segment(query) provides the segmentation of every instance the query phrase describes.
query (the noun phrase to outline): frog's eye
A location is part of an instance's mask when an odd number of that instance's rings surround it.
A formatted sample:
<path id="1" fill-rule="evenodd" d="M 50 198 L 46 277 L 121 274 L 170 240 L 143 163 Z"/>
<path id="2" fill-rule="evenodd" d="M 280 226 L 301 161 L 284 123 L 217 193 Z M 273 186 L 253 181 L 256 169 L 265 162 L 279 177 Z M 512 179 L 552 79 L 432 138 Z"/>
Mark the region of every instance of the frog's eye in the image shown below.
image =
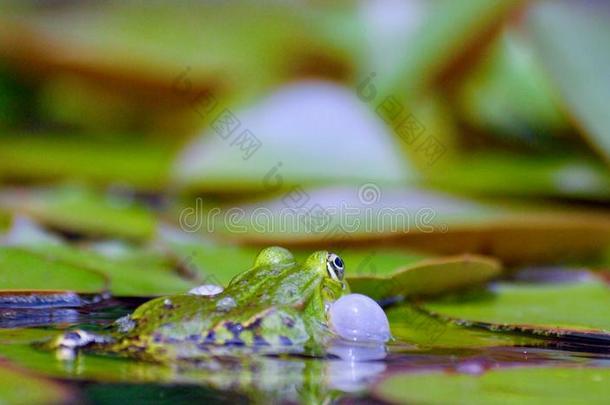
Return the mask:
<path id="1" fill-rule="evenodd" d="M 341 281 L 344 276 L 344 263 L 342 259 L 337 255 L 333 253 L 329 253 L 327 260 L 327 270 L 330 277 L 336 280 Z"/>

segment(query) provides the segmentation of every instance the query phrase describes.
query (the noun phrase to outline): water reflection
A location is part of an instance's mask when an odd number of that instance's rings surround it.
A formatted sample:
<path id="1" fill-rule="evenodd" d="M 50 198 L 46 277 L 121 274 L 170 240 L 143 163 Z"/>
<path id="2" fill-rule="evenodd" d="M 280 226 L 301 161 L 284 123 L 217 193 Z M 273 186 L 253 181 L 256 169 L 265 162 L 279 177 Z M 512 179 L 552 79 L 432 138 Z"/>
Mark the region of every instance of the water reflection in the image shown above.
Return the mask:
<path id="1" fill-rule="evenodd" d="M 328 349 L 329 356 L 324 359 L 289 355 L 265 356 L 214 356 L 196 361 L 182 362 L 165 365 L 91 354 L 80 354 L 73 362 L 58 361 L 52 353 L 37 349 L 31 343 L 53 336 L 58 330 L 73 327 L 98 330 L 117 318 L 130 312 L 141 300 L 113 299 L 79 308 L 53 309 L 55 315 L 49 316 L 49 307 L 44 311 L 46 318 L 37 317 L 39 328 L 22 327 L 30 325 L 14 325 L 10 328 L 0 328 L 0 356 L 18 365 L 42 374 L 72 381 L 88 381 L 86 390 L 100 395 L 107 389 L 109 393 L 117 386 L 135 386 L 157 393 L 161 391 L 185 393 L 180 387 L 189 387 L 207 398 L 250 398 L 265 402 L 310 402 L 319 403 L 338 399 L 368 397 L 371 386 L 386 376 L 397 372 L 448 371 L 453 373 L 480 374 L 490 369 L 519 366 L 556 366 L 560 365 L 607 366 L 610 361 L 610 352 L 573 342 L 490 338 L 495 335 L 484 331 L 468 332 L 461 329 L 448 328 L 441 337 L 431 342 L 408 330 L 409 325 L 401 323 L 400 319 L 410 319 L 404 308 L 393 311 L 396 341 L 388 345 L 357 343 L 340 340 L 333 341 Z M 32 308 L 13 309 L 25 317 Z"/>

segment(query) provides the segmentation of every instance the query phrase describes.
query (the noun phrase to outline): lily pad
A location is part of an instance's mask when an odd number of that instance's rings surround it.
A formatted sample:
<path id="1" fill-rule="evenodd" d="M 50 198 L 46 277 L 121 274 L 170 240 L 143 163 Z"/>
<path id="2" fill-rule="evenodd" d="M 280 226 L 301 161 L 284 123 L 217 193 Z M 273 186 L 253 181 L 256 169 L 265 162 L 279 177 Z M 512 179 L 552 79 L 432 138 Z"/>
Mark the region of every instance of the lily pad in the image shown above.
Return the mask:
<path id="1" fill-rule="evenodd" d="M 462 404 L 535 404 L 545 403 L 570 404 L 604 403 L 610 392 L 608 385 L 610 378 L 610 370 L 605 368 L 555 367 L 516 367 L 518 368 L 496 369 L 485 372 L 481 375 L 471 375 L 456 373 L 401 373 L 390 376 L 377 385 L 375 392 L 379 398 L 391 403 Z"/>
<path id="2" fill-rule="evenodd" d="M 155 190 L 166 184 L 174 148 L 171 144 L 150 141 L 144 142 L 122 138 L 100 141 L 89 135 L 81 134 L 77 137 L 72 137 L 49 134 L 42 136 L 27 134 L 15 134 L 0 137 L 0 180 L 58 181 L 68 179 L 95 184 L 109 185 L 115 183 L 126 184 L 140 189 Z"/>
<path id="3" fill-rule="evenodd" d="M 114 295 L 144 296 L 183 293 L 197 285 L 197 280 L 187 279 L 180 276 L 172 261 L 158 254 L 142 252 L 127 253 L 114 257 L 110 257 L 88 249 L 81 249 L 68 245 L 37 245 L 27 247 L 27 249 L 54 261 L 78 268 L 83 268 L 104 275 L 108 280 L 108 290 Z"/>
<path id="4" fill-rule="evenodd" d="M 51 403 L 66 403 L 76 400 L 75 394 L 67 387 L 51 380 L 40 377 L 19 369 L 5 361 L 0 364 L 0 401 L 4 404 Z"/>
<path id="5" fill-rule="evenodd" d="M 607 310 L 610 299 L 610 288 L 602 281 L 592 278 L 585 281 L 574 281 L 562 283 L 538 284 L 501 282 L 486 290 L 454 295 L 423 303 L 422 308 L 426 311 L 446 320 L 453 320 L 465 325 L 486 326 L 491 329 L 528 331 L 541 335 L 570 336 L 570 332 L 596 333 L 606 336 L 606 340 L 610 339 L 610 317 Z"/>
<path id="6" fill-rule="evenodd" d="M 38 254 L 19 248 L 1 246 L 0 251 L 0 284 L 3 290 L 67 290 L 85 293 L 98 293 L 105 290 L 107 286 L 107 279 L 105 275 L 96 271 L 62 262 L 42 254 Z"/>
<path id="7" fill-rule="evenodd" d="M 226 192 L 246 191 L 265 192 L 288 192 L 292 187 L 313 184 L 357 183 L 364 181 L 377 182 L 383 184 L 403 184 L 408 178 L 411 171 L 408 165 L 397 152 L 397 144 L 380 119 L 348 90 L 329 83 L 319 82 L 305 82 L 297 84 L 288 85 L 249 109 L 233 111 L 229 110 L 219 111 L 219 119 L 193 143 L 187 146 L 175 165 L 174 180 L 183 187 L 205 191 Z M 334 153 L 340 153 L 341 159 Z"/>
<path id="8" fill-rule="evenodd" d="M 533 5 L 528 13 L 527 24 L 541 63 L 548 72 L 551 80 L 558 90 L 571 116 L 586 138 L 605 159 L 607 163 L 610 162 L 610 116 L 607 111 L 607 96 L 610 92 L 610 80 L 605 67 L 610 64 L 607 39 L 610 35 L 610 9 L 605 2 L 541 2 Z"/>
<path id="9" fill-rule="evenodd" d="M 144 207 L 128 199 L 110 195 L 104 195 L 84 188 L 74 187 L 31 190 L 5 190 L 0 195 L 0 208 L 11 212 L 24 214 L 32 217 L 42 224 L 69 233 L 83 234 L 90 236 L 102 236 L 119 237 L 136 240 L 149 239 L 153 234 L 156 227 L 156 220 L 152 213 Z"/>
<path id="10" fill-rule="evenodd" d="M 500 275 L 501 271 L 501 266 L 499 262 L 493 259 L 480 256 L 468 255 L 461 256 L 436 258 L 419 261 L 409 266 L 400 268 L 386 275 L 356 275 L 348 278 L 352 290 L 369 296 L 376 299 L 398 296 L 408 297 L 436 295 L 481 284 Z"/>
<path id="11" fill-rule="evenodd" d="M 195 203 L 181 211 L 180 220 L 183 226 L 188 226 L 184 213 L 195 215 L 200 221 L 195 228 L 205 232 L 213 232 L 232 241 L 259 245 L 306 246 L 335 249 L 339 246 L 366 246 L 386 244 L 399 245 L 412 249 L 447 254 L 457 254 L 465 252 L 481 253 L 498 258 L 507 263 L 524 262 L 552 262 L 567 258 L 576 258 L 597 255 L 610 243 L 610 214 L 606 211 L 551 204 L 505 203 L 472 199 L 431 191 L 385 187 L 372 183 L 364 183 L 360 188 L 342 187 L 307 189 L 297 187 L 280 196 L 252 203 L 226 204 L 218 206 Z"/>
<path id="12" fill-rule="evenodd" d="M 542 339 L 514 334 L 501 334 L 486 330 L 466 328 L 456 324 L 442 320 L 437 317 L 432 316 L 408 304 L 387 309 L 387 315 L 390 322 L 392 335 L 398 342 L 416 345 L 418 349 L 455 349 L 525 345 L 536 346 L 543 344 Z"/>
<path id="13" fill-rule="evenodd" d="M 471 154 L 466 158 L 453 160 L 446 165 L 441 165 L 428 172 L 427 182 L 435 187 L 475 195 L 533 197 L 563 197 L 586 200 L 603 201 L 610 199 L 610 176 L 606 168 L 602 163 L 589 158 L 573 156 L 536 156 L 520 155 L 496 152 Z M 520 181 L 513 181 L 516 177 Z"/>
<path id="14" fill-rule="evenodd" d="M 166 230 L 161 231 L 161 236 L 159 242 L 167 254 L 176 263 L 176 268 L 185 273 L 196 277 L 198 284 L 214 284 L 224 286 L 236 275 L 252 267 L 255 259 L 261 249 L 220 243 L 175 231 Z"/>

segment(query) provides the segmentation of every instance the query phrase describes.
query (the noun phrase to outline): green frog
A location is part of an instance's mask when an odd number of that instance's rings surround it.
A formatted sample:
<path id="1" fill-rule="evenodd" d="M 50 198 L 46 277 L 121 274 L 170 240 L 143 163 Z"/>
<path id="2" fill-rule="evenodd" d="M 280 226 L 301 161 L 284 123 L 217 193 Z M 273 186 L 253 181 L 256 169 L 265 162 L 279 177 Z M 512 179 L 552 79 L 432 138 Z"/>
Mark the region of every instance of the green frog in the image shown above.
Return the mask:
<path id="1" fill-rule="evenodd" d="M 80 348 L 86 347 L 96 352 L 109 353 L 157 361 L 205 358 L 208 354 L 221 355 L 238 352 L 285 353 L 285 352 L 316 355 L 324 354 L 324 347 L 335 335 L 329 326 L 329 309 L 333 302 L 349 294 L 350 290 L 344 278 L 344 262 L 338 255 L 325 251 L 319 251 L 312 254 L 301 264 L 297 263 L 290 251 L 280 247 L 271 247 L 265 249 L 258 255 L 252 268 L 234 277 L 225 289 L 214 295 L 183 294 L 157 298 L 143 304 L 131 314 L 115 322 L 113 332 L 107 336 L 77 330 L 65 333 L 50 344 L 64 355 L 77 352 Z"/>

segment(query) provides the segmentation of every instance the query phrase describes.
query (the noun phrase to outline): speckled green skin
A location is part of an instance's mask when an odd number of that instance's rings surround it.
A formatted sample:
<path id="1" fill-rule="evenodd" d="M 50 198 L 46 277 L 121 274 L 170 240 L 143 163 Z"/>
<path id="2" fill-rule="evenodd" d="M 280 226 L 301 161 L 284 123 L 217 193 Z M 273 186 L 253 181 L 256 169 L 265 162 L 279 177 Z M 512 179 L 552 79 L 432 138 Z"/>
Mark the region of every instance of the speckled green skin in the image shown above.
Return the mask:
<path id="1" fill-rule="evenodd" d="M 326 306 L 350 291 L 346 283 L 331 278 L 326 271 L 327 251 L 314 252 L 303 264 L 298 264 L 288 250 L 276 246 L 263 250 L 256 259 L 254 267 L 236 276 L 221 294 L 210 297 L 185 294 L 158 298 L 150 301 L 137 308 L 126 322 L 121 322 L 121 331 L 116 333 L 114 343 L 97 347 L 101 351 L 140 357 L 147 357 L 155 360 L 205 357 L 205 353 L 220 354 L 246 350 L 277 353 L 290 352 L 321 354 L 326 339 L 333 335 L 327 328 Z M 233 299 L 234 306 L 225 305 Z"/>

